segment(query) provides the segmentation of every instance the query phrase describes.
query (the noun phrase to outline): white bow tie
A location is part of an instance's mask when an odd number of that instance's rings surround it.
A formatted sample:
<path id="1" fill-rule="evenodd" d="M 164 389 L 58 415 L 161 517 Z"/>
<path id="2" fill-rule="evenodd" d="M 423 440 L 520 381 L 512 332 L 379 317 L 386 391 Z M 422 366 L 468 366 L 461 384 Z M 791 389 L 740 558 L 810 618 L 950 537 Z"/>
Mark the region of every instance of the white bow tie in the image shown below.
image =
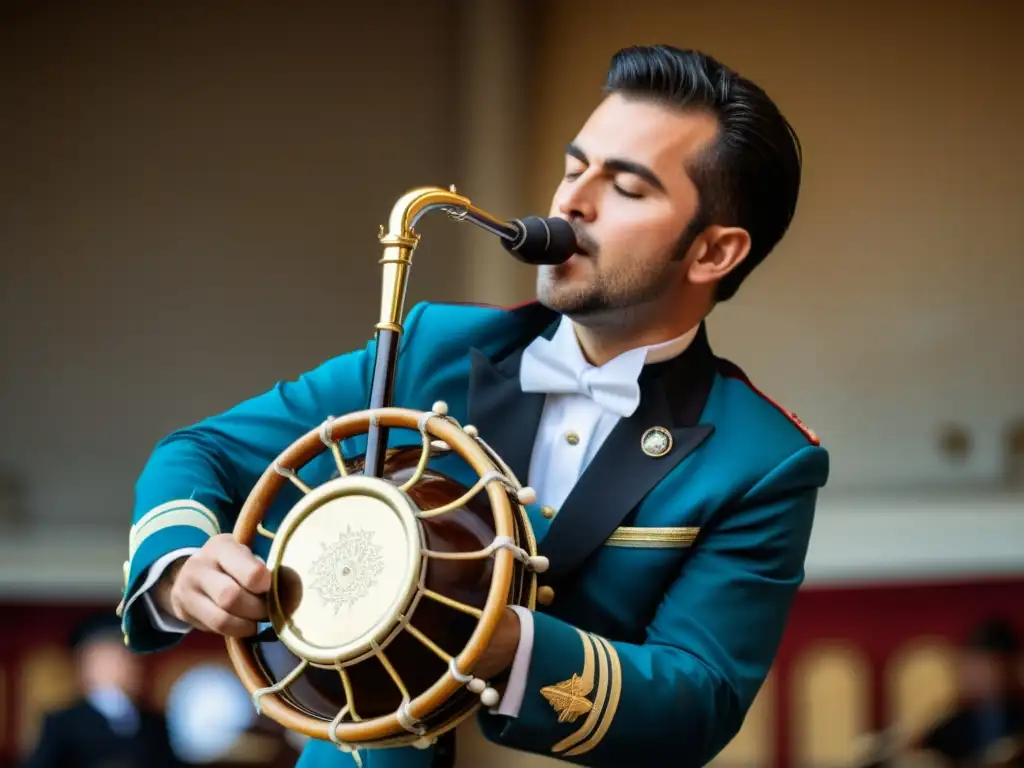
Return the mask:
<path id="1" fill-rule="evenodd" d="M 577 393 L 591 398 L 594 402 L 624 418 L 632 415 L 640 401 L 640 389 L 637 379 L 644 362 L 644 351 L 639 350 L 623 355 L 606 365 L 598 368 L 588 366 L 580 370 L 581 354 L 571 355 L 552 342 L 539 337 L 525 349 L 521 360 L 520 383 L 523 392 L 554 393 Z"/>

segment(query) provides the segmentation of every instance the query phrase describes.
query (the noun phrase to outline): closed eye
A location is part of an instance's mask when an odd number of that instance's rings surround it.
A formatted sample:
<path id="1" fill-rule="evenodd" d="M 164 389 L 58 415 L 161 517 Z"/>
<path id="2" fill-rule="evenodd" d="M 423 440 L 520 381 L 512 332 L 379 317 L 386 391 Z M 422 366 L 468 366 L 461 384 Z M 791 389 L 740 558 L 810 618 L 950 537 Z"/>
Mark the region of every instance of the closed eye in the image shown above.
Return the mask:
<path id="1" fill-rule="evenodd" d="M 629 199 L 641 199 L 644 194 L 631 192 L 623 188 L 617 184 L 613 184 L 613 187 L 618 194 Z M 583 173 L 579 171 L 571 171 L 565 173 L 563 178 L 567 181 L 574 181 Z"/>
<path id="2" fill-rule="evenodd" d="M 662 182 L 648 167 L 636 162 L 620 158 L 609 158 L 602 163 L 601 171 L 607 176 L 623 174 L 634 177 L 642 182 L 642 186 L 648 186 L 657 192 L 664 193 L 665 188 Z M 574 182 L 590 164 L 587 155 L 574 143 L 570 143 L 566 149 L 567 165 L 564 180 Z M 645 194 L 628 191 L 617 184 L 613 184 L 616 193 L 628 199 L 635 200 L 643 198 Z"/>
<path id="3" fill-rule="evenodd" d="M 643 197 L 643 195 L 639 193 L 635 193 L 629 192 L 617 185 L 613 185 L 615 189 L 618 193 L 624 197 L 631 199 L 639 199 Z"/>

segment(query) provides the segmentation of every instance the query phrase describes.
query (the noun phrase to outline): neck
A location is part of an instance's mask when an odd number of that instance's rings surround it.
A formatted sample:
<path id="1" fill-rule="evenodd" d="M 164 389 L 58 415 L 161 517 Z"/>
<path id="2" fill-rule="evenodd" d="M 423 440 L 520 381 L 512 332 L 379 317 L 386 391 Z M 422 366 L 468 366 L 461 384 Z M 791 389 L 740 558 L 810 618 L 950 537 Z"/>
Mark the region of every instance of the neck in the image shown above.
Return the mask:
<path id="1" fill-rule="evenodd" d="M 134 698 L 119 686 L 111 683 L 93 682 L 93 683 L 83 683 L 83 690 L 87 696 L 98 695 L 113 695 L 122 696 L 130 700 Z"/>
<path id="2" fill-rule="evenodd" d="M 687 333 L 703 320 L 705 313 L 698 311 L 677 311 L 670 312 L 663 311 L 646 317 L 639 313 L 617 313 L 613 322 L 594 322 L 589 318 L 582 322 L 574 322 L 574 329 L 583 354 L 592 365 L 599 366 L 632 349 L 663 343 Z"/>

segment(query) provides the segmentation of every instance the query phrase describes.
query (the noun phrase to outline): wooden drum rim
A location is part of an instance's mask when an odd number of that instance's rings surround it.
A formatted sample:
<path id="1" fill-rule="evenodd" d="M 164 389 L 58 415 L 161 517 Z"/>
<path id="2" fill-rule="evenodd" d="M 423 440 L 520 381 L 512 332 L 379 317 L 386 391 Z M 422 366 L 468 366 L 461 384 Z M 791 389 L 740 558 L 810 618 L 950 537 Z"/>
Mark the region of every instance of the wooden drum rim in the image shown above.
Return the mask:
<path id="1" fill-rule="evenodd" d="M 442 440 L 480 476 L 502 470 L 483 447 L 455 421 L 444 416 L 405 408 L 389 407 L 375 410 L 365 410 L 330 419 L 292 443 L 264 472 L 248 496 L 238 516 L 232 535 L 240 543 L 250 546 L 266 512 L 279 491 L 289 479 L 280 469 L 297 471 L 329 448 L 327 442 L 336 443 L 367 432 L 374 418 L 380 426 L 420 431 L 420 419 L 426 419 L 425 431 L 435 439 Z M 386 740 L 393 736 L 416 737 L 401 725 L 397 712 L 361 721 L 344 721 L 332 729 L 332 724 L 301 712 L 289 704 L 277 693 L 267 693 L 258 700 L 261 711 L 284 727 L 321 741 L 333 741 L 331 730 L 341 743 L 355 745 Z M 509 549 L 499 548 L 493 552 L 493 572 L 482 614 L 466 646 L 454 657 L 460 672 L 468 676 L 490 642 L 505 611 L 514 573 L 515 557 Z M 246 639 L 227 637 L 226 642 L 229 657 L 242 683 L 252 696 L 267 687 L 268 681 Z M 411 700 L 407 711 L 415 720 L 425 719 L 464 686 L 449 670 L 424 692 Z M 514 513 L 508 489 L 498 480 L 485 484 L 497 537 L 515 537 Z"/>

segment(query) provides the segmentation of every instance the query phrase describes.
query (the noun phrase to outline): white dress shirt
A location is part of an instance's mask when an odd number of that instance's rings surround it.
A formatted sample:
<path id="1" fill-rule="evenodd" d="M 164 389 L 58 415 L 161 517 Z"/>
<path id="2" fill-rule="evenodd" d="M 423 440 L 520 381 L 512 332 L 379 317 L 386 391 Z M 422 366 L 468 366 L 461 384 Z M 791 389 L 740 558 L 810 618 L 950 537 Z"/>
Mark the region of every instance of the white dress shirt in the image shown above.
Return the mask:
<path id="1" fill-rule="evenodd" d="M 572 321 L 564 316 L 551 340 L 539 337 L 524 349 L 520 371 L 520 384 L 523 392 L 547 393 L 533 448 L 527 484 L 536 491 L 539 504 L 558 510 L 619 419 L 632 415 L 640 401 L 639 376 L 644 366 L 674 358 L 683 352 L 696 336 L 697 328 L 666 342 L 632 349 L 597 367 L 589 363 L 582 352 Z M 520 639 L 505 692 L 499 705 L 492 713 L 516 717 L 521 707 L 533 645 L 533 621 L 529 610 L 513 607 L 520 620 Z M 153 625 L 164 631 L 186 633 L 191 627 L 160 611 L 148 593 L 166 566 L 178 558 L 199 550 L 190 548 L 169 553 L 156 561 L 150 569 L 140 591 Z"/>
<path id="2" fill-rule="evenodd" d="M 551 340 L 539 336 L 524 350 L 520 371 L 520 386 L 523 391 L 547 393 L 531 456 L 528 485 L 536 491 L 539 504 L 559 509 L 603 443 L 620 419 L 633 415 L 640 402 L 639 376 L 644 366 L 674 358 L 685 350 L 696 336 L 697 328 L 666 342 L 632 349 L 597 367 L 586 360 L 578 341 L 573 323 L 564 315 Z M 503 698 L 495 713 L 516 717 L 521 706 L 532 651 L 533 635 L 533 618 L 528 610 L 513 607 L 520 619 L 520 641 Z"/>

